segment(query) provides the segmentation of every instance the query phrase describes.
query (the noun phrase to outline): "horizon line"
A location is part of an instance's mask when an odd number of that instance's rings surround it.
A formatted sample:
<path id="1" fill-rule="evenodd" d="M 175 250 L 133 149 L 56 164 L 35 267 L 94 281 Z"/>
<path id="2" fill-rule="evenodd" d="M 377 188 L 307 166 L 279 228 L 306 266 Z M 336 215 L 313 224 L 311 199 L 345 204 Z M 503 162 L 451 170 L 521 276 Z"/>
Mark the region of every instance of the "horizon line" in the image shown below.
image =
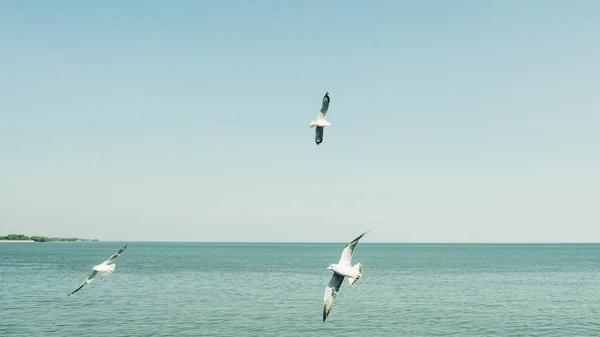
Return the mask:
<path id="1" fill-rule="evenodd" d="M 600 244 L 600 241 L 548 241 L 530 242 L 526 241 L 520 242 L 505 242 L 499 241 L 495 242 L 491 241 L 472 242 L 452 241 L 417 241 L 413 242 L 399 241 L 383 241 L 379 242 L 361 242 L 361 244 L 432 244 L 459 244 L 463 245 L 492 244 L 514 245 L 531 244 Z M 341 241 L 337 242 L 331 241 L 182 241 L 160 240 L 99 240 L 95 242 L 136 242 L 159 243 L 201 243 L 238 244 L 340 244 L 344 244 L 349 242 Z M 85 242 L 92 242 L 90 241 L 82 241 Z"/>

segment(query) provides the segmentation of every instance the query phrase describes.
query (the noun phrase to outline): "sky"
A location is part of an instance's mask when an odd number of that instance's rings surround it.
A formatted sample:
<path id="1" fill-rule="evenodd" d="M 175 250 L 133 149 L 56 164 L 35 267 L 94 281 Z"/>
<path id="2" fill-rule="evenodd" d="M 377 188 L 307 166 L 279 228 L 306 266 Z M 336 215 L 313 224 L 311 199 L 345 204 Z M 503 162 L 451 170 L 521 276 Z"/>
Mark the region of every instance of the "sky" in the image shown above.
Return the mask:
<path id="1" fill-rule="evenodd" d="M 372 231 L 360 242 L 600 242 L 600 2 L 594 0 L 420 1 L 241 1 L 45 1 L 9 0 L 0 2 L 0 233 L 138 241 L 348 242 L 366 230 Z M 316 118 L 325 91 L 332 96 L 323 143 L 317 147 L 309 123 Z"/>

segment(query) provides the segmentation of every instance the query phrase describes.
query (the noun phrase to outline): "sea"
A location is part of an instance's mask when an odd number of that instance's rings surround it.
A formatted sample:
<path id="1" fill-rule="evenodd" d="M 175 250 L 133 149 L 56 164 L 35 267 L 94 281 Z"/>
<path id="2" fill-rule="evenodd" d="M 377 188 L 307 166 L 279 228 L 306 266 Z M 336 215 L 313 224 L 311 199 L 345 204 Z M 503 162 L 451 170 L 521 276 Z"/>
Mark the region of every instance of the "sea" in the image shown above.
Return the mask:
<path id="1" fill-rule="evenodd" d="M 353 263 L 362 262 L 364 275 L 352 288 L 345 279 L 327 321 L 322 320 L 323 295 L 332 273 L 327 267 L 338 261 L 345 243 L 197 243 L 129 242 L 127 250 L 116 260 L 116 271 L 109 277 L 98 274 L 92 283 L 71 296 L 67 296 L 91 273 L 91 267 L 102 262 L 123 245 L 119 242 L 78 242 L 74 243 L 0 243 L 0 336 L 30 337 L 35 336 L 241 336 L 342 336 L 346 337 L 407 336 L 419 337 L 442 336 L 533 336 L 556 337 L 600 336 L 600 244 L 389 244 L 359 243 L 354 252 Z"/>

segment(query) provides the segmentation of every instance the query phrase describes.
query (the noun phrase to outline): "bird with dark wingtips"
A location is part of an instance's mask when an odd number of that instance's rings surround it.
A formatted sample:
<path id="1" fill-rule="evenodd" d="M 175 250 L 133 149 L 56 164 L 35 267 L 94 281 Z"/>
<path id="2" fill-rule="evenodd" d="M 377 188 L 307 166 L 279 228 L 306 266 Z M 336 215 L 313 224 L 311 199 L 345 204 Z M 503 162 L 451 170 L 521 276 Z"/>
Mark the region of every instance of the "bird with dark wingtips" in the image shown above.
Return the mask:
<path id="1" fill-rule="evenodd" d="M 123 247 L 119 249 L 119 251 L 111 256 L 106 260 L 102 263 L 93 267 L 92 272 L 82 283 L 78 288 L 68 295 L 69 296 L 73 294 L 92 282 L 92 280 L 99 272 L 104 274 L 105 276 L 109 277 L 111 273 L 113 273 L 115 269 L 115 264 L 111 263 L 127 248 L 127 243 L 125 243 Z"/>
<path id="2" fill-rule="evenodd" d="M 322 102 L 322 106 L 318 114 L 318 117 L 316 121 L 311 121 L 310 126 L 311 128 L 316 127 L 315 132 L 315 141 L 318 146 L 323 140 L 324 128 L 332 125 L 326 119 L 326 115 L 328 111 L 330 100 L 328 91 L 323 98 Z"/>
<path id="3" fill-rule="evenodd" d="M 362 277 L 363 269 L 362 264 L 359 262 L 352 267 L 351 262 L 354 250 L 358 242 L 363 236 L 370 231 L 366 231 L 350 243 L 345 246 L 342 252 L 340 260 L 337 264 L 331 264 L 327 269 L 332 270 L 333 274 L 325 291 L 323 310 L 323 321 L 325 321 L 333 307 L 335 298 L 336 298 L 345 277 L 347 276 L 350 286 L 354 286 L 358 280 Z"/>

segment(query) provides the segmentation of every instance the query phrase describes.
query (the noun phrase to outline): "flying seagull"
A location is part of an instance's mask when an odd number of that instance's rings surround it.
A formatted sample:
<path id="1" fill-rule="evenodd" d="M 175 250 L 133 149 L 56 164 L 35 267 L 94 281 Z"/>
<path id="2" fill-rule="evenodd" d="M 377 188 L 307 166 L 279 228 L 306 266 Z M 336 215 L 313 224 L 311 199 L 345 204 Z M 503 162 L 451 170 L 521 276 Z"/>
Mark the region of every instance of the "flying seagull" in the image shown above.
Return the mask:
<path id="1" fill-rule="evenodd" d="M 123 247 L 119 249 L 119 251 L 115 254 L 114 254 L 101 264 L 97 265 L 92 268 L 92 272 L 82 283 L 78 288 L 68 295 L 69 296 L 83 288 L 85 286 L 92 282 L 92 279 L 96 276 L 99 271 L 108 277 L 109 277 L 111 273 L 115 271 L 115 264 L 110 264 L 128 247 L 126 242 Z"/>
<path id="2" fill-rule="evenodd" d="M 351 264 L 353 252 L 358 242 L 368 231 L 366 231 L 350 243 L 345 246 L 342 252 L 340 260 L 337 264 L 332 264 L 326 269 L 333 270 L 334 273 L 325 291 L 323 311 L 323 321 L 325 321 L 329 314 L 333 306 L 336 297 L 343 282 L 344 277 L 348 277 L 349 284 L 352 286 L 362 277 L 362 265 L 360 262 L 353 266 Z"/>
<path id="3" fill-rule="evenodd" d="M 328 91 L 323 98 L 322 103 L 322 107 L 318 113 L 318 117 L 316 121 L 311 121 L 310 127 L 316 127 L 315 132 L 315 141 L 318 146 L 323 140 L 324 128 L 332 125 L 326 119 L 326 115 L 328 111 L 330 100 Z"/>

